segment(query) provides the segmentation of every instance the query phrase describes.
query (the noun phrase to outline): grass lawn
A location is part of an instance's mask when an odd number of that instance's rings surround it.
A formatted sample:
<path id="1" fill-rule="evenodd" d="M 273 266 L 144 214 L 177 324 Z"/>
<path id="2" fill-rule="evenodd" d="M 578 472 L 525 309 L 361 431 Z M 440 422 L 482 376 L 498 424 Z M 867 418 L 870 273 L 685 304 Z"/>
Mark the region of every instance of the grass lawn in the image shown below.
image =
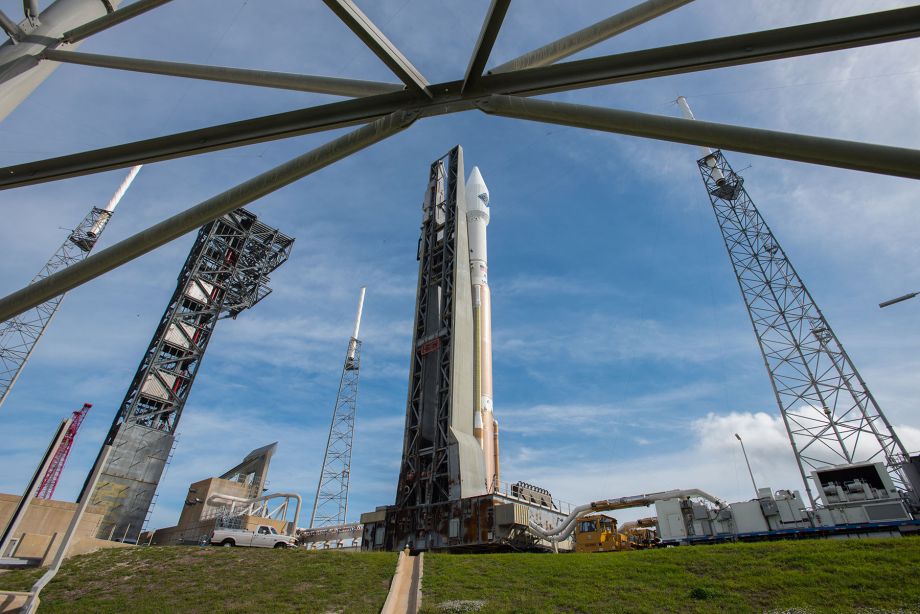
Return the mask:
<path id="1" fill-rule="evenodd" d="M 425 554 L 422 610 L 427 613 L 470 611 L 463 606 L 481 607 L 480 612 L 563 612 L 570 613 L 645 612 L 721 612 L 920 614 L 920 538 L 730 544 L 604 554 L 511 554 L 473 555 Z M 129 612 L 195 612 L 213 614 L 221 612 L 380 612 L 396 562 L 396 553 L 356 553 L 236 548 L 153 547 L 105 550 L 71 559 L 43 593 L 42 612 Z M 0 589 L 27 590 L 41 573 L 40 569 L 0 573 Z"/>
<path id="2" fill-rule="evenodd" d="M 640 612 L 721 613 L 748 612 L 833 613 L 856 612 L 867 614 L 920 612 L 920 538 L 850 540 L 817 540 L 687 547 L 619 553 L 546 555 L 530 554 L 466 555 L 426 554 L 423 585 L 423 612 L 464 612 L 462 602 L 451 608 L 449 602 L 485 600 L 481 612 Z"/>
<path id="3" fill-rule="evenodd" d="M 383 604 L 396 563 L 396 553 L 309 552 L 304 550 L 251 549 L 247 548 L 151 547 L 147 548 L 104 550 L 70 559 L 51 583 L 43 590 L 40 612 L 83 613 L 124 612 L 129 614 L 179 612 L 209 613 L 226 612 L 335 612 L 378 613 Z M 43 572 L 35 569 L 0 573 L 0 590 L 27 590 Z"/>

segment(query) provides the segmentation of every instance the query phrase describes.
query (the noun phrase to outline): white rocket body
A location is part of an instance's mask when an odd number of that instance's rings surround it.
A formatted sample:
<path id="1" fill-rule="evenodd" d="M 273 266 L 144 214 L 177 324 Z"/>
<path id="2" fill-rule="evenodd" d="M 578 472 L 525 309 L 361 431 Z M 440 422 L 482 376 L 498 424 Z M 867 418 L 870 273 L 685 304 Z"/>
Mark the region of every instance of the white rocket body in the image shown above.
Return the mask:
<path id="1" fill-rule="evenodd" d="M 718 185 L 724 183 L 724 177 L 720 169 L 715 168 L 716 163 L 713 157 L 711 148 L 703 146 L 698 146 L 702 158 L 706 158 L 706 163 L 712 170 L 712 176 Z M 685 119 L 696 120 L 689 106 L 685 97 L 679 95 L 677 102 L 681 109 L 683 115 Z"/>
<path id="2" fill-rule="evenodd" d="M 475 387 L 479 391 L 478 406 L 473 410 L 474 434 L 483 448 L 483 453 L 487 492 L 492 492 L 499 483 L 498 461 L 497 426 L 493 413 L 491 306 L 491 297 L 488 282 L 487 229 L 490 220 L 489 203 L 489 192 L 478 168 L 474 167 L 466 184 L 467 228 L 470 253 L 471 280 L 474 317 L 474 328 L 478 336 L 474 341 L 476 350 Z"/>

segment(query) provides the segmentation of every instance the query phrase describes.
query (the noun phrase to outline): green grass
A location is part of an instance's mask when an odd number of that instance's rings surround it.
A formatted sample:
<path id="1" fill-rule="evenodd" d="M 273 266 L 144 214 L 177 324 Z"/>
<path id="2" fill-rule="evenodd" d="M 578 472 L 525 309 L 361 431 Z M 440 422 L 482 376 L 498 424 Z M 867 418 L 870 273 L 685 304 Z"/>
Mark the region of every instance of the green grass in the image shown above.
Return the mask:
<path id="1" fill-rule="evenodd" d="M 482 612 L 681 612 L 775 612 L 844 613 L 920 612 L 920 538 L 784 542 L 687 547 L 620 553 L 548 555 L 529 554 L 471 555 L 425 554 L 423 612 L 451 611 L 443 606 L 449 601 L 486 600 Z"/>
<path id="2" fill-rule="evenodd" d="M 583 555 L 515 554 L 477 555 L 425 554 L 423 609 L 428 613 L 458 611 L 441 607 L 449 602 L 483 600 L 481 612 L 681 612 L 794 612 L 799 613 L 920 614 L 920 538 L 808 541 L 685 547 L 648 551 Z M 42 612 L 126 612 L 136 614 L 151 612 L 380 612 L 397 559 L 394 553 L 362 553 L 290 551 L 236 548 L 154 547 L 106 550 L 71 559 L 43 593 Z M 0 589 L 27 590 L 42 571 L 30 570 L 0 573 Z"/>
<path id="3" fill-rule="evenodd" d="M 304 550 L 284 550 L 237 548 L 152 547 L 148 548 L 105 550 L 72 558 L 42 593 L 41 613 L 126 612 L 132 614 L 174 612 L 214 613 L 221 612 L 380 612 L 397 561 L 394 553 L 309 552 Z M 0 573 L 0 590 L 27 590 L 41 574 L 40 569 Z"/>

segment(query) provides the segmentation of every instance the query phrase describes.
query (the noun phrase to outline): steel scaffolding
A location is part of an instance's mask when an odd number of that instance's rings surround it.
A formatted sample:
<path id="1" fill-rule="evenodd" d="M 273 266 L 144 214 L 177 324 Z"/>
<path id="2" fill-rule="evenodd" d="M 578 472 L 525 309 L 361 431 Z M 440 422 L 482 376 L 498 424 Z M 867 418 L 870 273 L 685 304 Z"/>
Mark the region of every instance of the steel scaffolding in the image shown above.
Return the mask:
<path id="1" fill-rule="evenodd" d="M 132 542 L 140 532 L 174 442 L 176 430 L 206 349 L 218 321 L 252 307 L 271 292 L 268 275 L 287 260 L 294 240 L 258 221 L 255 215 L 241 209 L 225 215 L 201 229 L 180 273 L 176 288 L 114 420 L 104 445 L 112 445 L 112 452 L 93 495 L 93 504 L 105 506 L 106 512 L 97 535 L 102 538 L 125 535 Z"/>
<path id="2" fill-rule="evenodd" d="M 810 471 L 822 466 L 859 462 L 884 462 L 897 487 L 915 497 L 903 468 L 909 461 L 907 452 L 827 321 L 745 189 L 742 177 L 733 171 L 720 150 L 699 159 L 698 164 L 753 327 L 808 495 L 813 506 L 818 503 L 808 477 Z"/>

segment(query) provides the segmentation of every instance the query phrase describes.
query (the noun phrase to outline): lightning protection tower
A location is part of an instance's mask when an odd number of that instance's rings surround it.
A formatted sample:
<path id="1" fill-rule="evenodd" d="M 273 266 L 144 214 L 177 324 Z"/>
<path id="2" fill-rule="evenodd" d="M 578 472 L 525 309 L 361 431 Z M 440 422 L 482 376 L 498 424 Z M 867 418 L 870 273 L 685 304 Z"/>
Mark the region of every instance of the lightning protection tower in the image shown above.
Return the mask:
<path id="1" fill-rule="evenodd" d="M 0 324 L 0 407 L 4 403 L 36 346 L 59 308 L 65 295 L 61 294 L 31 309 Z M 105 208 L 93 207 L 83 220 L 68 236 L 61 246 L 33 279 L 34 283 L 87 257 L 94 247 L 119 202 L 142 166 L 134 166 Z"/>
<path id="2" fill-rule="evenodd" d="M 746 191 L 742 177 L 734 172 L 721 151 L 702 147 L 698 165 L 756 336 L 808 495 L 814 507 L 818 501 L 807 476 L 812 470 L 830 465 L 875 462 L 884 463 L 895 485 L 916 503 L 918 486 L 908 453 L 789 259 Z M 686 119 L 694 118 L 684 98 L 677 99 Z"/>
<path id="3" fill-rule="evenodd" d="M 239 208 L 202 227 L 180 272 L 177 285 L 114 420 L 104 444 L 113 446 L 90 501 L 106 510 L 96 535 L 102 539 L 114 535 L 126 541 L 135 541 L 145 522 L 166 463 L 174 444 L 176 430 L 206 349 L 219 319 L 233 317 L 258 303 L 271 292 L 268 275 L 287 260 L 294 240 L 258 221 L 256 216 Z"/>
<path id="4" fill-rule="evenodd" d="M 61 444 L 55 454 L 48 469 L 43 477 L 35 497 L 42 499 L 51 499 L 55 490 L 76 436 L 82 422 L 92 405 L 85 402 L 82 408 L 73 412 L 70 425 L 67 430 Z"/>
<path id="5" fill-rule="evenodd" d="M 354 428 L 360 368 L 361 342 L 358 338 L 366 289 L 362 286 L 352 335 L 349 340 L 322 466 L 309 527 L 342 525 L 346 523 L 351 459 L 354 436 Z"/>

